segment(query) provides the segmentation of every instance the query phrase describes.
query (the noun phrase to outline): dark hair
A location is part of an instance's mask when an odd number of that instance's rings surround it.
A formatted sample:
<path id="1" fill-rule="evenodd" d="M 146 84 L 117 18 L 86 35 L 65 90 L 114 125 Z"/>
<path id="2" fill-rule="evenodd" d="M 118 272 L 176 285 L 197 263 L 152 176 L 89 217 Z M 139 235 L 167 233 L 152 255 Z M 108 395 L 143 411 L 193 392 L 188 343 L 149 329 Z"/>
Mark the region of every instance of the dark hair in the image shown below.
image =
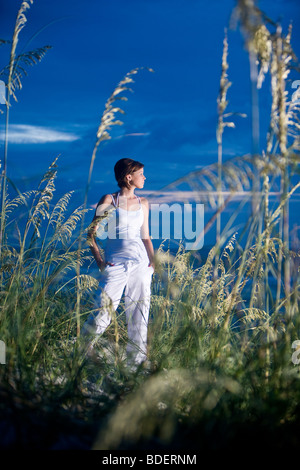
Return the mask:
<path id="1" fill-rule="evenodd" d="M 121 188 L 126 186 L 129 190 L 130 186 L 127 181 L 126 176 L 144 167 L 144 164 L 129 158 L 125 158 L 118 160 L 114 167 L 115 177 L 119 187 Z"/>

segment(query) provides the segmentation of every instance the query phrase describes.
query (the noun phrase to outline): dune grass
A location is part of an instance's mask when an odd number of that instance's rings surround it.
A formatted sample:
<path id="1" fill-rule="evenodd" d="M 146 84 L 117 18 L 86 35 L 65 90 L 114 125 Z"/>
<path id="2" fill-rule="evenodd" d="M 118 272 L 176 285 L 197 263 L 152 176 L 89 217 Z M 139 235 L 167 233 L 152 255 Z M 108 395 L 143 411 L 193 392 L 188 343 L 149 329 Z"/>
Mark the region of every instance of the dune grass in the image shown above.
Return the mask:
<path id="1" fill-rule="evenodd" d="M 206 190 L 208 203 L 216 210 L 205 231 L 217 221 L 216 244 L 199 264 L 198 253 L 187 251 L 181 243 L 176 253 L 170 251 L 166 243 L 162 243 L 156 254 L 156 272 L 153 280 L 149 330 L 149 365 L 132 372 L 126 366 L 125 347 L 127 340 L 124 309 L 121 305 L 109 329 L 97 343 L 95 357 L 86 357 L 80 345 L 80 327 L 93 309 L 98 282 L 92 271 L 93 261 L 87 242 L 86 197 L 81 207 L 73 208 L 71 192 L 55 199 L 56 159 L 49 167 L 37 188 L 10 197 L 5 163 L 1 181 L 1 195 L 0 339 L 6 344 L 6 363 L 0 365 L 0 377 L 2 446 L 31 448 L 156 449 L 220 449 L 232 444 L 247 447 L 251 438 L 259 446 L 296 446 L 299 429 L 300 381 L 296 342 L 299 338 L 299 252 L 291 250 L 288 216 L 289 198 L 299 189 L 299 184 L 291 185 L 299 163 L 299 102 L 287 99 L 286 84 L 290 63 L 294 58 L 291 47 L 291 30 L 285 37 L 279 26 L 268 23 L 251 2 L 241 2 L 237 11 L 247 39 L 251 66 L 254 54 L 260 66 L 256 76 L 259 87 L 269 70 L 271 76 L 273 101 L 267 147 L 261 155 L 254 152 L 222 162 L 222 141 L 227 118 L 235 113 L 224 113 L 228 103 L 227 55 L 228 41 L 225 35 L 220 87 L 217 144 L 219 158 L 216 164 L 185 176 L 173 184 L 188 183 L 193 189 Z M 87 196 L 96 154 L 102 141 L 108 139 L 111 126 L 120 124 L 115 115 L 123 110 L 114 104 L 128 89 L 137 68 L 125 76 L 113 92 L 106 105 L 98 131 L 89 169 L 86 192 Z M 237 229 L 233 223 L 241 208 L 235 209 L 226 225 L 222 218 L 222 191 L 251 193 L 252 213 L 244 227 Z M 9 70 L 9 83 L 14 83 L 17 38 L 29 3 L 24 1 L 18 17 Z M 269 194 L 277 181 L 281 183 L 281 194 L 277 204 L 270 207 Z"/>

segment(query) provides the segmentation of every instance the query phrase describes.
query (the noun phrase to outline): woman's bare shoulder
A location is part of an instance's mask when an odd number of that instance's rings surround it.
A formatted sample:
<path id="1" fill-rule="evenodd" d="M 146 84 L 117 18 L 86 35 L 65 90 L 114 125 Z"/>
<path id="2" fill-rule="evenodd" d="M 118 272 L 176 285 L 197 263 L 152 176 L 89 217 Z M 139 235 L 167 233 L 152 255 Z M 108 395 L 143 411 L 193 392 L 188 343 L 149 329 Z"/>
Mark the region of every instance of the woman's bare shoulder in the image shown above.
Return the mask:
<path id="1" fill-rule="evenodd" d="M 145 197 L 140 197 L 140 199 L 141 203 L 144 208 L 149 210 L 149 202 L 147 198 Z"/>
<path id="2" fill-rule="evenodd" d="M 112 199 L 111 194 L 104 194 L 100 199 L 98 203 L 97 204 L 95 212 L 95 216 L 99 216 L 102 215 L 105 210 L 111 206 L 113 206 L 113 202 Z"/>
<path id="3" fill-rule="evenodd" d="M 141 202 L 147 205 L 149 204 L 148 199 L 145 197 L 140 197 Z"/>
<path id="4" fill-rule="evenodd" d="M 108 193 L 110 194 L 106 194 L 102 195 L 97 205 L 100 206 L 98 205 L 107 204 L 111 204 L 112 202 L 112 197 L 110 196 L 113 196 L 114 198 L 115 194 L 113 193 Z"/>

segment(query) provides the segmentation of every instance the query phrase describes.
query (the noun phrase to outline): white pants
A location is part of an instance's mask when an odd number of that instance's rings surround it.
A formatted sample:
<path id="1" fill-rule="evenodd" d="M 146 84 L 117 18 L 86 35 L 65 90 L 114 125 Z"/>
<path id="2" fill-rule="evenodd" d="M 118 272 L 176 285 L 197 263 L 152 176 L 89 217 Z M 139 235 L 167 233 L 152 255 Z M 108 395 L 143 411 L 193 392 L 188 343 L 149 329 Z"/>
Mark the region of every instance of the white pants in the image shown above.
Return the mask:
<path id="1" fill-rule="evenodd" d="M 130 262 L 114 264 L 113 266 L 107 265 L 102 274 L 102 278 L 99 285 L 99 292 L 96 304 L 98 312 L 90 316 L 83 326 L 83 335 L 87 332 L 91 334 L 99 335 L 103 334 L 112 321 L 112 313 L 117 309 L 125 288 L 125 299 L 124 297 L 128 333 L 127 356 L 129 361 L 138 364 L 144 361 L 147 357 L 147 335 L 150 300 L 150 293 L 153 268 L 148 266 L 148 262 L 136 263 Z"/>

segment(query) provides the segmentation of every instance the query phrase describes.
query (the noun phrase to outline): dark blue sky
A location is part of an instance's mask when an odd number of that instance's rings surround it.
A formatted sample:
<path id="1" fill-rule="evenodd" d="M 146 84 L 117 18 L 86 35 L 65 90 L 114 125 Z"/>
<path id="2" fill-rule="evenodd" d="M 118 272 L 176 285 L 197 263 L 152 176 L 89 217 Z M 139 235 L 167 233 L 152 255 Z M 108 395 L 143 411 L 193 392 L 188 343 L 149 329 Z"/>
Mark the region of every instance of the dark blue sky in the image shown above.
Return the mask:
<path id="1" fill-rule="evenodd" d="M 152 67 L 154 74 L 144 70 L 138 73 L 132 86 L 134 93 L 128 93 L 128 102 L 121 103 L 126 114 L 120 117 L 125 124 L 112 133 L 112 140 L 104 144 L 98 152 L 93 174 L 90 201 L 97 201 L 100 195 L 116 188 L 113 176 L 113 165 L 120 158 L 127 156 L 144 162 L 147 180 L 145 188 L 150 191 L 159 189 L 187 173 L 217 160 L 217 147 L 215 133 L 224 28 L 228 27 L 231 14 L 236 2 L 232 0 L 84 0 L 36 0 L 27 13 L 28 23 L 21 33 L 17 53 L 46 45 L 53 46 L 41 63 L 28 69 L 28 76 L 23 79 L 23 89 L 17 93 L 18 103 L 13 102 L 10 114 L 10 143 L 8 151 L 8 171 L 16 184 L 27 183 L 44 171 L 56 156 L 60 154 L 58 184 L 64 190 L 85 188 L 96 133 L 106 101 L 117 84 L 127 72 L 137 67 Z M 247 119 L 236 118 L 236 129 L 226 129 L 224 137 L 224 159 L 251 151 L 251 99 L 249 81 L 249 63 L 240 30 L 229 30 L 229 78 L 232 84 L 228 94 L 229 102 L 228 111 L 241 112 L 248 114 Z M 296 53 L 300 58 L 300 6 L 298 0 L 260 0 L 259 7 L 275 21 L 281 19 L 285 32 L 293 20 L 292 44 Z M 0 0 L 0 38 L 11 39 L 16 15 L 21 2 L 16 0 Z M 269 88 L 267 83 L 260 93 L 262 142 L 268 125 Z M 0 46 L 1 69 L 8 62 L 9 46 Z M 3 130 L 4 115 L 0 115 L 0 125 Z M 291 79 L 300 79 L 296 73 Z"/>

